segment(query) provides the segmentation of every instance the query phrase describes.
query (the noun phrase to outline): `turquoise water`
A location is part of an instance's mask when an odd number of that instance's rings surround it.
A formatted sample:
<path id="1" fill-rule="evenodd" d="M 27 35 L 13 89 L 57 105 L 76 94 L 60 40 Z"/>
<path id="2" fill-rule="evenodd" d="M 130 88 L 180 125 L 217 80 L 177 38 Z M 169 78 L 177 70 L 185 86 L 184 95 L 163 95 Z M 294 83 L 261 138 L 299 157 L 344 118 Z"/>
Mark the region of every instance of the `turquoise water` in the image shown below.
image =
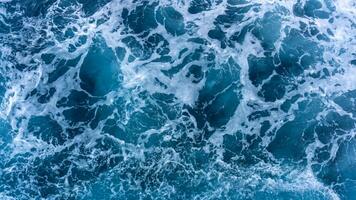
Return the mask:
<path id="1" fill-rule="evenodd" d="M 0 0 L 0 199 L 8 200 L 47 199 L 103 199 L 148 200 L 152 199 L 271 200 L 301 199 L 308 200 L 351 200 L 356 198 L 356 5 L 353 0 L 334 1 L 330 0 L 155 0 L 149 1 L 131 0 Z"/>

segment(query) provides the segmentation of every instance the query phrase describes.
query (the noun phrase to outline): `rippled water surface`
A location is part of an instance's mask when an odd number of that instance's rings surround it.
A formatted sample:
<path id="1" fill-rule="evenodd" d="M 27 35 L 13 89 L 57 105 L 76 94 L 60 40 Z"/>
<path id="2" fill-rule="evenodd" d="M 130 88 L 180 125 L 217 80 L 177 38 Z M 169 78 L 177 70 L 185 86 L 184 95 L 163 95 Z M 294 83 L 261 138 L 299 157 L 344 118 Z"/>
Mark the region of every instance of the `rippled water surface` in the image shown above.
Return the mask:
<path id="1" fill-rule="evenodd" d="M 356 2 L 351 0 L 90 0 L 0 0 L 0 199 L 7 200 L 50 199 L 137 200 L 191 200 L 284 200 L 288 199 L 321 200 L 356 200 Z"/>

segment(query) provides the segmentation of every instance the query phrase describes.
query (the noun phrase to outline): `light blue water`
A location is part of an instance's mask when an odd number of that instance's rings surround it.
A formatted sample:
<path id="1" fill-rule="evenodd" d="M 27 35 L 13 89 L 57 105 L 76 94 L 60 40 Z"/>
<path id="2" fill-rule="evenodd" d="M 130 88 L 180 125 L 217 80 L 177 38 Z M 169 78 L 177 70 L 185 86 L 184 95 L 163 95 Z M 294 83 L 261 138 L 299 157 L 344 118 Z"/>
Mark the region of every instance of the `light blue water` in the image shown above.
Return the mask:
<path id="1" fill-rule="evenodd" d="M 319 200 L 356 199 L 356 3 L 352 0 L 166 0 L 162 1 L 120 0 L 0 0 L 0 199 L 94 199 L 125 199 L 130 200 L 169 199 L 176 200 L 185 199 L 277 200 L 294 199 Z"/>

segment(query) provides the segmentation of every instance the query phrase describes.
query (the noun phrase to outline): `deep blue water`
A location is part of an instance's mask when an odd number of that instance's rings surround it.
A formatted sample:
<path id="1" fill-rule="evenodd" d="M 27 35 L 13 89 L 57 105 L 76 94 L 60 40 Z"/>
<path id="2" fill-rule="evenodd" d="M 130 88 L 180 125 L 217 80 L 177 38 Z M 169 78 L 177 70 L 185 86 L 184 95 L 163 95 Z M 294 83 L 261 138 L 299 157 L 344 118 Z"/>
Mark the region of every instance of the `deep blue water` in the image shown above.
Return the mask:
<path id="1" fill-rule="evenodd" d="M 48 199 L 141 200 L 290 200 L 351 200 L 356 199 L 356 1 L 349 0 L 150 0 L 0 0 L 0 200 Z"/>

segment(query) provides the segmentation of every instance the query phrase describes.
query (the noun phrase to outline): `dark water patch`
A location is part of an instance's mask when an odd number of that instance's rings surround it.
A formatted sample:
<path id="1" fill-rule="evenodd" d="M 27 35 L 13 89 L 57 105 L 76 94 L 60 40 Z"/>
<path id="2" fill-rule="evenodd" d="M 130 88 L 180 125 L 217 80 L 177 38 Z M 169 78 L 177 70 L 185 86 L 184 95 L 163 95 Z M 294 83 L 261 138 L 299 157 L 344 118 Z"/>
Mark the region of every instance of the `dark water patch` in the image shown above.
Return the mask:
<path id="1" fill-rule="evenodd" d="M 258 93 L 258 95 L 262 97 L 268 102 L 272 102 L 282 98 L 285 94 L 286 93 L 286 89 L 285 87 L 287 84 L 287 80 L 283 77 L 279 75 L 273 75 L 267 82 L 263 84 L 261 89 Z"/>
<path id="2" fill-rule="evenodd" d="M 111 1 L 109 0 L 97 0 L 93 1 L 89 0 L 78 0 L 78 4 L 79 2 L 82 6 L 82 9 L 84 13 L 85 16 L 90 16 L 92 15 L 105 5 Z"/>
<path id="3" fill-rule="evenodd" d="M 296 116 L 294 120 L 284 123 L 282 127 L 278 129 L 275 136 L 270 144 L 268 145 L 267 150 L 271 152 L 275 157 L 297 162 L 303 161 L 304 163 L 306 160 L 306 149 L 308 145 L 314 141 L 314 128 L 316 124 L 315 118 L 320 111 L 321 113 L 323 105 L 319 100 L 315 99 L 314 100 L 299 102 L 299 109 L 294 116 Z"/>
<path id="4" fill-rule="evenodd" d="M 186 73 L 186 77 L 190 77 L 193 78 L 192 82 L 194 83 L 198 83 L 203 79 L 204 75 L 203 70 L 202 72 L 202 67 L 197 65 L 193 65 L 189 67 L 189 70 L 187 74 Z"/>
<path id="5" fill-rule="evenodd" d="M 19 5 L 22 5 L 26 15 L 30 17 L 37 17 L 41 15 L 43 15 L 42 16 L 46 14 L 48 9 L 57 1 L 55 0 L 41 0 L 37 1 L 24 1 Z"/>
<path id="6" fill-rule="evenodd" d="M 285 112 L 288 112 L 293 104 L 300 98 L 303 96 L 299 94 L 298 94 L 296 95 L 295 95 L 289 99 L 285 100 L 281 106 L 280 108 Z"/>
<path id="7" fill-rule="evenodd" d="M 355 182 L 356 178 L 352 171 L 356 164 L 349 156 L 354 156 L 356 151 L 355 147 L 356 143 L 354 139 L 349 138 L 349 139 L 340 142 L 339 147 L 336 154 L 336 157 L 331 159 L 326 151 L 319 151 L 318 154 L 319 159 L 324 153 L 326 158 L 323 159 L 326 163 L 322 165 L 315 164 L 314 169 L 316 170 L 317 176 L 327 184 L 329 185 L 333 185 L 333 187 L 340 195 L 340 199 L 347 199 L 351 198 L 355 192 L 355 188 L 353 183 Z"/>
<path id="8" fill-rule="evenodd" d="M 63 106 L 67 107 L 82 106 L 86 106 L 91 105 L 97 102 L 97 101 L 101 99 L 96 97 L 91 97 L 86 93 L 83 91 L 72 90 L 69 95 L 68 97 L 64 97 L 59 100 L 56 105 L 59 107 L 63 107 Z"/>
<path id="9" fill-rule="evenodd" d="M 67 120 L 71 125 L 75 125 L 80 123 L 84 123 L 86 124 L 88 123 L 94 118 L 95 114 L 95 109 L 87 107 L 81 106 L 75 106 L 77 107 L 70 108 L 63 111 L 63 114 Z"/>
<path id="10" fill-rule="evenodd" d="M 82 64 L 79 76 L 81 80 L 81 87 L 85 90 L 92 95 L 97 96 L 103 96 L 110 92 L 119 87 L 121 80 L 120 69 L 114 53 L 112 49 L 106 45 L 105 41 L 101 37 L 95 38 L 91 47 Z"/>
<path id="11" fill-rule="evenodd" d="M 280 65 L 277 67 L 276 72 L 283 75 L 296 76 L 300 75 L 306 69 L 307 69 L 321 59 L 321 55 L 322 51 L 315 42 L 309 40 L 302 35 L 299 31 L 295 29 L 291 29 L 288 33 L 287 37 L 283 40 L 282 49 L 279 54 Z M 302 59 L 302 62 L 299 60 Z"/>
<path id="12" fill-rule="evenodd" d="M 256 24 L 253 26 L 255 27 L 252 32 L 258 39 L 262 41 L 262 47 L 267 51 L 275 50 L 274 49 L 274 44 L 276 41 L 280 36 L 282 22 L 280 21 L 282 20 L 280 15 L 275 13 L 276 12 L 267 12 L 263 17 L 261 20 L 257 20 Z"/>
<path id="13" fill-rule="evenodd" d="M 298 16 L 304 16 L 323 19 L 327 19 L 331 16 L 330 15 L 334 8 L 332 6 L 328 0 L 309 0 L 304 3 L 304 4 L 300 1 L 299 1 L 294 5 L 294 9 L 293 10 L 295 15 Z M 322 7 L 322 3 L 326 3 L 328 6 L 327 10 L 323 10 Z"/>
<path id="14" fill-rule="evenodd" d="M 189 13 L 194 14 L 200 13 L 204 11 L 206 11 L 210 9 L 212 5 L 212 2 L 209 0 L 193 0 L 192 2 L 191 0 L 188 10 Z"/>
<path id="15" fill-rule="evenodd" d="M 236 156 L 237 156 L 241 155 L 241 152 L 243 147 L 242 134 L 240 133 L 235 133 L 237 134 L 229 135 L 225 135 L 223 144 L 224 146 L 224 160 L 225 162 L 229 162 Z"/>
<path id="16" fill-rule="evenodd" d="M 356 90 L 352 90 L 352 91 L 347 92 L 339 96 L 334 99 L 335 103 L 336 103 L 340 106 L 347 112 L 351 113 L 355 118 L 356 114 Z"/>
<path id="17" fill-rule="evenodd" d="M 168 33 L 173 34 L 171 35 L 178 36 L 183 34 L 186 32 L 185 29 L 184 19 L 182 15 L 172 7 L 162 7 L 158 9 L 156 16 L 157 21 L 164 26 Z"/>
<path id="18" fill-rule="evenodd" d="M 71 60 L 59 59 L 55 60 L 53 64 L 54 66 L 54 70 L 49 73 L 48 76 L 48 83 L 52 83 L 56 81 L 57 79 L 61 77 L 72 67 L 76 67 L 81 57 L 81 56 L 76 57 L 78 58 L 70 59 Z M 49 58 L 47 55 L 44 56 L 45 62 L 51 62 L 52 56 L 49 56 Z"/>
<path id="19" fill-rule="evenodd" d="M 261 84 L 261 83 L 271 75 L 275 67 L 274 64 L 273 59 L 269 57 L 265 57 L 259 58 L 255 56 L 252 55 L 248 57 L 249 67 L 249 78 L 255 86 L 257 86 Z"/>
<path id="20" fill-rule="evenodd" d="M 231 37 L 232 38 L 227 38 L 226 33 L 224 30 L 225 28 L 229 29 L 233 24 L 238 24 L 242 22 L 245 13 L 249 12 L 251 8 L 255 5 L 247 5 L 245 6 L 237 7 L 231 6 L 227 6 L 227 7 L 224 14 L 217 16 L 214 22 L 215 28 L 211 30 L 208 32 L 208 36 L 213 39 L 219 40 L 221 44 L 221 48 L 225 49 L 227 47 L 234 47 L 233 41 L 234 42 L 235 41 L 241 43 L 242 43 L 246 34 L 250 29 L 248 25 L 243 27 L 240 31 L 235 32 Z"/>
<path id="21" fill-rule="evenodd" d="M 143 1 L 141 5 L 137 6 L 133 11 L 128 12 L 128 10 L 123 10 L 122 16 L 124 20 L 124 23 L 128 25 L 128 26 L 133 32 L 137 34 L 142 33 L 146 31 L 148 31 L 157 27 L 158 25 L 155 18 L 155 11 L 157 4 L 158 3 L 152 2 L 154 3 L 150 3 L 147 1 Z"/>
<path id="22" fill-rule="evenodd" d="M 215 128 L 219 128 L 226 124 L 230 119 L 234 113 L 239 103 L 240 94 L 238 93 L 239 81 L 239 67 L 231 57 L 226 64 L 225 63 L 221 66 L 223 70 L 219 70 L 213 69 L 207 72 L 206 77 L 206 84 L 199 93 L 198 101 L 192 111 L 196 119 L 197 119 L 198 127 L 202 127 L 206 125 L 205 122 L 208 122 L 211 126 Z"/>
<path id="23" fill-rule="evenodd" d="M 30 120 L 28 124 L 28 131 L 34 135 L 36 137 L 46 142 L 50 143 L 54 145 L 62 145 L 66 140 L 66 136 L 62 129 L 62 127 L 54 120 L 49 116 L 35 116 L 30 119 Z"/>

